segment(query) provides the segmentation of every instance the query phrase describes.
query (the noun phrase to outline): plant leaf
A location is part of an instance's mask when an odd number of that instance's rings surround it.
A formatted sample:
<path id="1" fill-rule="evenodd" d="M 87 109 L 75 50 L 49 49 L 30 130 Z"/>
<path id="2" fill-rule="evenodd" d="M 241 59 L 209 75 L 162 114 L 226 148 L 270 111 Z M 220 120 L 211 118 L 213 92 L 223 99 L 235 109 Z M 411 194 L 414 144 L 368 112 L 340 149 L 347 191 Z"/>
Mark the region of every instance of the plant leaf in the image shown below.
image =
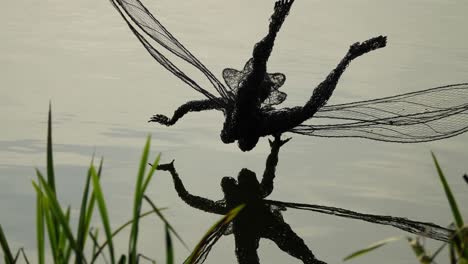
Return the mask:
<path id="1" fill-rule="evenodd" d="M 219 238 L 223 234 L 225 229 L 228 225 L 238 214 L 246 205 L 243 204 L 233 209 L 214 224 L 207 232 L 196 246 L 191 254 L 184 262 L 184 264 L 198 264 L 203 262 L 209 252 L 211 247 Z"/>
<path id="2" fill-rule="evenodd" d="M 387 244 L 401 239 L 401 237 L 391 237 L 386 239 L 385 239 L 372 244 L 367 247 L 357 251 L 349 255 L 342 260 L 345 261 L 346 261 L 354 258 L 368 253 L 383 246 Z"/>
<path id="3" fill-rule="evenodd" d="M 186 248 L 188 249 L 188 247 L 181 237 L 170 224 L 164 216 L 160 211 L 162 209 L 158 209 L 155 205 L 151 200 L 150 198 L 145 195 L 144 194 L 144 199 L 149 203 L 153 210 L 165 224 L 167 227 Z"/>
<path id="4" fill-rule="evenodd" d="M 129 242 L 128 255 L 129 260 L 129 264 L 137 264 L 137 257 L 138 253 L 137 250 L 137 246 L 139 227 L 139 217 L 141 209 L 142 199 L 144 190 L 143 189 L 144 176 L 149 153 L 151 137 L 148 135 L 146 142 L 143 152 L 137 177 L 135 188 L 134 200 L 133 211 L 133 218 L 134 220 L 132 224 Z"/>
<path id="5" fill-rule="evenodd" d="M 169 264 L 174 264 L 174 251 L 171 236 L 169 228 L 167 224 L 165 226 L 166 248 L 166 263 Z"/>
<path id="6" fill-rule="evenodd" d="M 450 205 L 452 212 L 457 228 L 461 228 L 464 226 L 463 219 L 458 208 L 456 201 L 453 195 L 444 175 L 434 154 L 435 153 L 431 153 L 434 162 L 441 182 Z"/>
<path id="7" fill-rule="evenodd" d="M 107 209 L 102 190 L 98 176 L 95 171 L 94 167 L 91 167 L 91 174 L 93 185 L 94 192 L 98 206 L 101 215 L 101 219 L 103 224 L 106 237 L 108 241 L 109 247 L 109 251 L 111 259 L 111 263 L 115 263 L 114 249 L 111 230 L 110 223 L 107 211 Z"/>
<path id="8" fill-rule="evenodd" d="M 0 244 L 4 253 L 4 256 L 6 264 L 12 264 L 15 262 L 13 256 L 13 255 L 8 244 L 5 234 L 4 234 L 2 226 L 0 224 Z"/>

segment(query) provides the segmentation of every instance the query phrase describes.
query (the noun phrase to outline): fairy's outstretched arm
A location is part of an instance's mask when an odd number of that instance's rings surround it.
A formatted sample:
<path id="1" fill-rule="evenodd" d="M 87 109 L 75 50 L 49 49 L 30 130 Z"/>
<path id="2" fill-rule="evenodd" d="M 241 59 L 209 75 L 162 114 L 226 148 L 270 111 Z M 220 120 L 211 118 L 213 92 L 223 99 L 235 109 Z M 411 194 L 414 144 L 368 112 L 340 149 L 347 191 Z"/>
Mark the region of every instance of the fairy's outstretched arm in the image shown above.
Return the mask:
<path id="1" fill-rule="evenodd" d="M 259 42 L 255 44 L 252 56 L 252 68 L 249 73 L 245 78 L 242 85 L 240 85 L 237 94 L 236 102 L 240 112 L 243 109 L 249 113 L 251 107 L 255 107 L 258 101 L 258 97 L 266 91 L 261 91 L 260 86 L 264 79 L 265 78 L 267 62 L 271 54 L 274 44 L 275 39 L 294 1 L 295 0 L 280 0 L 275 3 L 274 12 L 271 17 L 268 34 Z"/>
<path id="2" fill-rule="evenodd" d="M 229 210 L 228 211 L 227 207 L 219 202 L 216 202 L 209 199 L 193 195 L 188 192 L 183 184 L 183 183 L 175 169 L 174 164 L 174 160 L 170 163 L 166 164 L 160 164 L 157 166 L 157 170 L 168 171 L 171 173 L 174 183 L 175 188 L 180 198 L 186 203 L 192 207 L 208 212 L 223 215 L 227 214 Z"/>
<path id="3" fill-rule="evenodd" d="M 154 115 L 148 122 L 156 122 L 168 126 L 172 126 L 181 118 L 186 114 L 190 112 L 197 112 L 209 110 L 218 110 L 222 111 L 223 109 L 218 103 L 210 99 L 203 100 L 196 100 L 187 102 L 182 105 L 178 108 L 176 110 L 171 118 L 164 115 L 158 114 Z"/>
<path id="4" fill-rule="evenodd" d="M 274 43 L 276 36 L 285 20 L 294 1 L 293 0 L 279 1 L 275 2 L 274 12 L 271 17 L 268 35 L 255 45 L 253 52 L 253 68 L 252 75 L 256 75 L 257 72 L 265 74 L 266 70 L 266 64 L 269 57 L 272 51 Z M 263 79 L 259 80 L 262 81 Z"/>
<path id="5" fill-rule="evenodd" d="M 275 173 L 278 162 L 278 155 L 280 147 L 286 143 L 292 138 L 288 138 L 284 140 L 281 140 L 281 135 L 274 135 L 274 141 L 269 140 L 271 151 L 268 157 L 266 162 L 266 166 L 261 183 L 262 197 L 264 198 L 271 194 L 273 190 L 273 181 L 275 177 Z"/>
<path id="6" fill-rule="evenodd" d="M 275 134 L 284 132 L 289 130 L 300 124 L 314 115 L 321 107 L 325 105 L 328 100 L 331 96 L 340 78 L 351 61 L 356 58 L 373 50 L 375 50 L 386 46 L 386 36 L 379 36 L 360 43 L 356 43 L 352 45 L 347 53 L 334 70 L 331 71 L 324 81 L 323 81 L 315 88 L 311 97 L 305 105 L 301 107 L 287 108 L 267 113 L 262 124 L 262 136 Z"/>

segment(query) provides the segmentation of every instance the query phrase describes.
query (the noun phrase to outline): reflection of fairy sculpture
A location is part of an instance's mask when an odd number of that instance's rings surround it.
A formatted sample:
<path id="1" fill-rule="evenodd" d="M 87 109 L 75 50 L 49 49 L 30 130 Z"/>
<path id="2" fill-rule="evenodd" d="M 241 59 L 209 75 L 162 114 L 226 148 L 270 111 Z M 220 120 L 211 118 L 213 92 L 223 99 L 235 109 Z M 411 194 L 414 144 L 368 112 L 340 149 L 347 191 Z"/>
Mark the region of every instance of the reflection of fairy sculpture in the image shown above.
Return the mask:
<path id="1" fill-rule="evenodd" d="M 383 141 L 409 143 L 437 140 L 457 135 L 468 130 L 468 84 L 460 84 L 444 86 L 412 93 L 372 100 L 336 105 L 324 106 L 334 90 L 341 75 L 352 60 L 368 52 L 385 46 L 386 38 L 381 36 L 352 45 L 340 63 L 314 91 L 307 103 L 301 107 L 276 109 L 273 107 L 285 101 L 286 94 L 277 90 L 284 84 L 285 76 L 279 73 L 271 74 L 267 73 L 266 64 L 271 52 L 275 38 L 294 0 L 276 1 L 267 36 L 254 46 L 253 56 L 246 64 L 243 70 L 225 69 L 223 73 L 227 88 L 164 27 L 142 4 L 139 0 L 111 0 L 114 5 L 135 35 L 153 57 L 164 67 L 190 86 L 204 95 L 207 99 L 188 102 L 179 107 L 171 118 L 161 115 L 155 115 L 150 121 L 170 126 L 187 113 L 209 110 L 223 111 L 225 120 L 221 136 L 222 142 L 231 143 L 237 140 L 240 148 L 245 151 L 254 148 L 260 137 L 288 131 L 299 134 L 324 137 L 359 137 Z M 167 50 L 199 69 L 208 79 L 220 95 L 216 96 L 204 89 L 172 63 L 168 58 L 147 41 L 140 31 L 147 35 Z M 333 122 L 327 124 L 303 124 L 312 117 L 316 118 L 325 118 Z"/>
<path id="2" fill-rule="evenodd" d="M 159 165 L 157 169 L 169 171 L 172 175 L 178 195 L 189 205 L 195 208 L 212 213 L 225 215 L 232 209 L 241 204 L 247 205 L 234 220 L 233 227 L 236 249 L 236 255 L 240 264 L 250 264 L 259 263 L 259 259 L 257 253 L 260 238 L 266 238 L 275 242 L 279 248 L 291 255 L 301 260 L 305 263 L 325 263 L 317 260 L 302 240 L 283 219 L 279 210 L 274 210 L 271 206 L 267 205 L 263 202 L 264 198 L 271 194 L 273 190 L 273 180 L 275 176 L 275 171 L 278 160 L 278 154 L 280 147 L 290 139 L 282 140 L 277 136 L 274 141 L 270 142 L 271 148 L 271 152 L 267 159 L 265 171 L 261 183 L 259 183 L 254 172 L 247 169 L 242 169 L 238 175 L 238 183 L 233 177 L 224 177 L 221 182 L 221 186 L 224 193 L 224 200 L 216 202 L 208 199 L 192 195 L 186 190 L 172 163 Z"/>

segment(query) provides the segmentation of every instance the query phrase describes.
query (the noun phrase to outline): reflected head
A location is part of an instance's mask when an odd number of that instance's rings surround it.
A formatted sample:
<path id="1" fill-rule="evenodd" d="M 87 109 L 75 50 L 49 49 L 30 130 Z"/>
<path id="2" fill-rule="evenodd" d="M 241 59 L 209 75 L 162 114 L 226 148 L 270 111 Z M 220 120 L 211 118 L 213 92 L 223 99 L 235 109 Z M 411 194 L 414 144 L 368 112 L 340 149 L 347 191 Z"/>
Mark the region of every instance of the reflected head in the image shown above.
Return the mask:
<path id="1" fill-rule="evenodd" d="M 256 174 L 252 171 L 248 169 L 244 168 L 239 172 L 238 176 L 238 180 L 239 184 L 244 185 L 249 185 L 253 184 L 258 185 L 259 183 L 257 179 Z"/>
<path id="2" fill-rule="evenodd" d="M 237 186 L 237 181 L 232 177 L 223 177 L 221 181 L 221 185 L 222 189 L 225 194 L 233 192 Z"/>

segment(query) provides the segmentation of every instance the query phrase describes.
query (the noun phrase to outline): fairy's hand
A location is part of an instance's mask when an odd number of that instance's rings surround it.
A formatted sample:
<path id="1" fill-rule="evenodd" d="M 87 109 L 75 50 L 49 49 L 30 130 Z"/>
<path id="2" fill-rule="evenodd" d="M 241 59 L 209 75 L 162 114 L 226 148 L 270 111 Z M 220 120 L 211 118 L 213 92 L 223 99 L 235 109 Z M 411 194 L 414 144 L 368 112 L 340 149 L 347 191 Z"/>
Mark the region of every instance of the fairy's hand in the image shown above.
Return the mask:
<path id="1" fill-rule="evenodd" d="M 171 121 L 167 116 L 160 114 L 156 114 L 155 116 L 154 114 L 148 122 L 156 122 L 167 126 L 171 125 Z"/>
<path id="2" fill-rule="evenodd" d="M 274 141 L 273 141 L 269 139 L 269 143 L 271 148 L 275 148 L 274 147 L 278 148 L 282 146 L 288 142 L 290 139 L 291 141 L 291 137 L 287 138 L 283 140 L 281 138 L 281 134 L 277 134 L 275 135 L 274 136 Z"/>
<path id="3" fill-rule="evenodd" d="M 167 171 L 171 172 L 175 171 L 174 162 L 176 160 L 172 160 L 170 163 L 164 164 L 158 164 L 156 170 Z M 152 166 L 154 165 L 149 164 Z"/>

